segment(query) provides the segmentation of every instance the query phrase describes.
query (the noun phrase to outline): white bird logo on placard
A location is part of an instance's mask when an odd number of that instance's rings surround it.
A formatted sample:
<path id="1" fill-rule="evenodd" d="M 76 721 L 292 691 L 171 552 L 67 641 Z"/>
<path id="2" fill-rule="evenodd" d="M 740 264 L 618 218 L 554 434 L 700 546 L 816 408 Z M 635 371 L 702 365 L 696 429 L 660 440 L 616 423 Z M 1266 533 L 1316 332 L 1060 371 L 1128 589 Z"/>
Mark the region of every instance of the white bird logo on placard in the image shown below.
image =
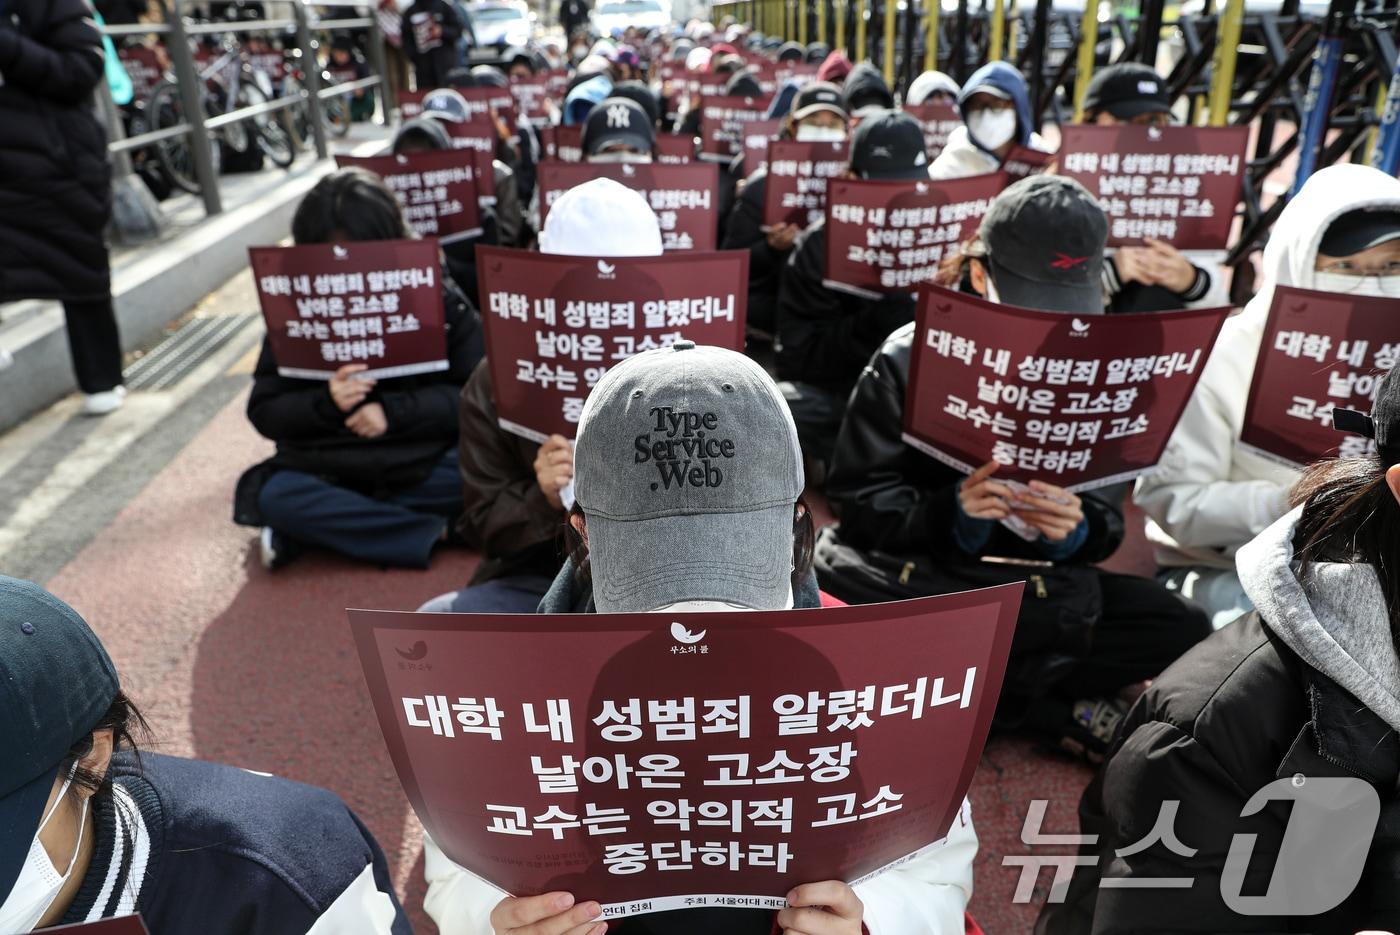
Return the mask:
<path id="1" fill-rule="evenodd" d="M 697 634 L 692 634 L 681 622 L 672 622 L 671 627 L 671 633 L 674 639 L 683 644 L 694 644 L 704 639 L 708 631 L 702 630 Z"/>
<path id="2" fill-rule="evenodd" d="M 336 258 L 341 259 L 348 257 L 348 250 L 342 246 L 338 245 L 333 245 L 333 254 Z"/>
<path id="3" fill-rule="evenodd" d="M 1089 329 L 1089 324 L 1076 317 L 1071 322 L 1073 331 L 1077 333 L 1086 333 Z"/>

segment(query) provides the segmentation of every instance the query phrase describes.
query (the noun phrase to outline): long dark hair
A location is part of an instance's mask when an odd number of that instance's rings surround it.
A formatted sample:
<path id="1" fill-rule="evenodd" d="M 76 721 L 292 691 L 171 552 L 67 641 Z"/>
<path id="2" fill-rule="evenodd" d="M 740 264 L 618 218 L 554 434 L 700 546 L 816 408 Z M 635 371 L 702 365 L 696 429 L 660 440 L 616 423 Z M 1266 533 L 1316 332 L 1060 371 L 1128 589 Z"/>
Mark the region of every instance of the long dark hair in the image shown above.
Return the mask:
<path id="1" fill-rule="evenodd" d="M 379 177 L 359 167 L 351 167 L 338 170 L 322 178 L 304 198 L 296 210 L 291 227 L 294 241 L 300 245 L 329 243 L 339 238 L 351 242 L 362 241 L 409 239 L 414 237 L 396 198 Z"/>
<path id="2" fill-rule="evenodd" d="M 799 496 L 795 505 L 802 515 L 794 517 L 793 565 L 792 582 L 793 593 L 796 594 L 801 583 L 812 570 L 816 535 L 816 526 L 810 509 L 803 498 Z M 586 543 L 575 527 L 574 517 L 586 518 L 582 508 L 575 502 L 565 523 L 566 552 L 573 565 L 576 586 L 591 583 L 591 571 Z"/>
<path id="3" fill-rule="evenodd" d="M 1400 506 L 1386 480 L 1386 466 L 1378 456 L 1323 461 L 1309 468 L 1291 495 L 1294 506 L 1303 505 L 1302 516 L 1293 537 L 1303 576 L 1318 562 L 1368 564 L 1374 568 L 1387 602 L 1393 639 L 1400 645 Z"/>

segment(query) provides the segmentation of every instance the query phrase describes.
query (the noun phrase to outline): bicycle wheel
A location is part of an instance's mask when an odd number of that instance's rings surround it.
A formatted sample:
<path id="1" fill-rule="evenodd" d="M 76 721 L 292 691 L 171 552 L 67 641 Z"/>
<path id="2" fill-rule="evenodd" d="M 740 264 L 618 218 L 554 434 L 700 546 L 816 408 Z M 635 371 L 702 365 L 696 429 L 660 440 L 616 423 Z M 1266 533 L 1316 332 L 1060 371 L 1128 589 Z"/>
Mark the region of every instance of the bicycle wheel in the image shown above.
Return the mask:
<path id="1" fill-rule="evenodd" d="M 270 161 L 281 168 L 289 168 L 294 161 L 296 154 L 296 137 L 290 123 L 290 116 L 285 109 L 253 117 L 247 122 L 258 147 Z M 250 82 L 240 84 L 237 103 L 238 108 L 266 103 L 267 99 L 263 92 Z"/>
<path id="2" fill-rule="evenodd" d="M 153 144 L 157 159 L 165 173 L 176 186 L 192 194 L 199 194 L 201 190 L 196 171 L 188 135 L 179 135 Z M 184 114 L 178 87 L 171 81 L 160 81 L 152 91 L 146 105 L 146 118 L 152 130 L 168 129 L 184 122 Z M 212 146 L 213 167 L 216 176 L 220 168 L 220 154 L 217 146 Z"/>
<path id="3" fill-rule="evenodd" d="M 345 138 L 351 129 L 351 117 L 349 101 L 344 97 L 334 97 L 322 101 L 323 120 L 328 131 L 334 138 Z"/>

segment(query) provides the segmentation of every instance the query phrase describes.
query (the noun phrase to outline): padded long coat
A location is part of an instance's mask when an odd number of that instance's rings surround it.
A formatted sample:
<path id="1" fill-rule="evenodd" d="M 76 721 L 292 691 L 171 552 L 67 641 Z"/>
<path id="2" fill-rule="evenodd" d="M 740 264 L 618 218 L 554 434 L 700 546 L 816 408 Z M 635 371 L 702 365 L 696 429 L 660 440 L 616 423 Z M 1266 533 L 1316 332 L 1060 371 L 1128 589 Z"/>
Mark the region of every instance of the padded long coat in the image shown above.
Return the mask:
<path id="1" fill-rule="evenodd" d="M 111 184 L 105 130 L 96 115 L 94 92 L 105 73 L 101 38 L 86 0 L 0 0 L 0 302 L 29 298 L 91 301 L 107 299 L 111 289 L 104 229 L 111 211 Z"/>

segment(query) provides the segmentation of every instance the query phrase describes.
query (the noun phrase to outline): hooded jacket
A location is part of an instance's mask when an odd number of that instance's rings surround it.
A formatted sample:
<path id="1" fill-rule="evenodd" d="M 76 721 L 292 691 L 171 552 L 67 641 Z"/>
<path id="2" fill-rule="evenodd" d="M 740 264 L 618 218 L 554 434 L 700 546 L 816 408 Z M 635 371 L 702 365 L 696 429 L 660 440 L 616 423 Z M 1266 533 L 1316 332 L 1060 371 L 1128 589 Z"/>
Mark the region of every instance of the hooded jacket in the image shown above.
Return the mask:
<path id="1" fill-rule="evenodd" d="M 864 929 L 871 935 L 961 935 L 965 930 L 965 909 L 972 892 L 972 863 L 978 844 L 967 800 L 944 838 L 909 862 L 853 887 L 865 906 Z M 493 908 L 507 894 L 473 876 L 446 857 L 429 836 L 425 835 L 425 875 L 429 885 L 423 904 L 443 935 L 479 935 L 492 931 L 488 919 Z M 637 916 L 610 923 L 609 935 L 779 935 L 772 911 L 760 910 L 695 908 Z M 540 604 L 539 613 L 594 613 L 591 587 L 576 571 L 572 561 L 568 559 Z M 821 606 L 815 575 L 810 574 L 794 588 L 794 607 L 811 609 Z M 609 664 L 624 670 L 635 661 L 620 657 Z M 607 672 L 600 674 L 600 683 L 609 684 Z"/>
<path id="2" fill-rule="evenodd" d="M 0 16 L 0 174 L 0 303 L 26 298 L 105 302 L 110 296 L 109 264 L 104 231 L 111 209 L 111 187 L 105 133 L 94 112 L 93 91 L 105 73 L 102 40 L 84 0 L 9 0 Z"/>
<path id="3" fill-rule="evenodd" d="M 853 114 L 861 107 L 877 106 L 883 109 L 892 108 L 894 103 L 892 94 L 879 69 L 869 62 L 861 62 L 854 67 L 846 77 L 843 87 L 843 93 L 847 112 Z M 876 96 L 878 101 L 857 105 L 856 101 Z"/>
<path id="4" fill-rule="evenodd" d="M 1170 667 L 1136 704 L 1123 723 L 1109 760 L 1080 802 L 1081 833 L 1101 836 L 1081 851 L 1099 860 L 1076 873 L 1064 905 L 1048 905 L 1035 930 L 1043 935 L 1165 932 L 1349 932 L 1400 927 L 1400 896 L 1393 883 L 1400 874 L 1400 673 L 1386 599 L 1371 565 L 1318 563 L 1301 580 L 1294 559 L 1294 535 L 1301 510 L 1286 515 L 1238 553 L 1240 577 L 1257 611 L 1212 635 Z M 1292 805 L 1279 799 L 1242 819 L 1246 802 L 1269 782 L 1290 777 L 1295 788 L 1315 777 L 1351 777 L 1373 785 L 1382 807 L 1360 884 L 1336 909 L 1317 917 L 1242 916 L 1229 909 L 1220 893 L 1225 860 L 1236 835 L 1257 834 L 1242 893 L 1266 893 Z M 1158 842 L 1121 856 L 1114 852 L 1148 838 L 1166 801 L 1181 802 L 1173 824 L 1178 841 L 1196 851 L 1188 857 Z M 1166 877 L 1194 878 L 1190 889 L 1100 887 L 1104 879 L 1135 881 Z M 1327 849 L 1320 847 L 1314 859 L 1327 860 Z"/>
<path id="5" fill-rule="evenodd" d="M 912 81 L 905 96 L 905 103 L 916 106 L 925 103 L 932 94 L 939 93 L 947 94 L 956 99 L 961 94 L 961 88 L 954 79 L 940 71 L 930 70 L 922 73 Z"/>
<path id="6" fill-rule="evenodd" d="M 974 72 L 962 89 L 958 99 L 960 113 L 965 123 L 950 134 L 947 145 L 930 166 L 930 177 L 934 179 L 956 179 L 995 172 L 1001 167 L 1001 160 L 990 150 L 982 146 L 971 137 L 966 125 L 968 115 L 966 105 L 972 96 L 988 88 L 994 88 L 1009 95 L 1017 116 L 1017 131 L 1014 141 L 1018 145 L 1042 151 L 1049 151 L 1044 141 L 1034 130 L 1034 118 L 1027 86 L 1019 71 L 1005 62 L 991 62 Z"/>
<path id="7" fill-rule="evenodd" d="M 1400 181 L 1373 169 L 1356 165 L 1337 165 L 1318 171 L 1288 205 L 1275 224 L 1263 256 L 1263 285 L 1242 313 L 1226 321 L 1199 382 L 1170 441 L 1156 473 L 1140 479 L 1133 499 L 1148 515 L 1147 537 L 1154 545 L 1158 564 L 1168 567 L 1199 566 L 1232 569 L 1236 551 L 1285 513 L 1287 492 L 1300 476 L 1298 470 L 1244 447 L 1240 442 L 1247 399 L 1264 327 L 1276 285 L 1314 288 L 1317 247 L 1330 224 L 1340 215 L 1355 209 L 1400 210 Z"/>

